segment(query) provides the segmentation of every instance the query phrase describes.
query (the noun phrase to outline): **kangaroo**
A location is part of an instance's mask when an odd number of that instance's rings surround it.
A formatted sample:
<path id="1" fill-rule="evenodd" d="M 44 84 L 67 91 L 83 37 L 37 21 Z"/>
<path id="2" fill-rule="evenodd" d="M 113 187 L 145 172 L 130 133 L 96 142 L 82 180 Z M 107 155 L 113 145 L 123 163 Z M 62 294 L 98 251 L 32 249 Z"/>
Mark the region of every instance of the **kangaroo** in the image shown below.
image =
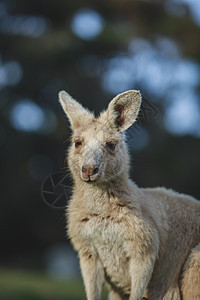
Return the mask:
<path id="1" fill-rule="evenodd" d="M 136 121 L 141 105 L 141 95 L 139 91 L 131 90 L 116 96 L 108 105 L 108 109 L 96 117 L 64 91 L 59 92 L 59 101 L 70 122 L 73 131 L 71 145 L 68 152 L 68 164 L 74 182 L 73 191 L 67 210 L 67 222 L 68 234 L 75 249 L 78 253 L 82 275 L 88 300 L 98 300 L 101 296 L 101 290 L 104 283 L 108 286 L 110 300 L 119 300 L 123 299 L 136 300 L 146 299 L 151 300 L 200 300 L 200 202 L 190 196 L 161 187 L 153 188 L 139 188 L 129 177 L 130 164 L 124 131 Z"/>

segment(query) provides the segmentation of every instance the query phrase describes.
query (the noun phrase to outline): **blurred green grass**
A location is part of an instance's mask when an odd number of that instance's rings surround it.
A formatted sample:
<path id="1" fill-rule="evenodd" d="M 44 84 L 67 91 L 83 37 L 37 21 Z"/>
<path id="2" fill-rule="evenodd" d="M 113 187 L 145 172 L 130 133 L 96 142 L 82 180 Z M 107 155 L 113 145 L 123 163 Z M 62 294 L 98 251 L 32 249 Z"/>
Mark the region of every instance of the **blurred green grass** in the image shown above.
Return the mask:
<path id="1" fill-rule="evenodd" d="M 0 269 L 0 300 L 81 300 L 86 299 L 83 284 L 81 279 L 61 280 L 56 280 L 44 274 L 40 273 L 36 273 L 25 271 L 20 270 L 16 270 Z M 106 293 L 104 290 L 103 294 L 102 299 L 106 299 Z"/>

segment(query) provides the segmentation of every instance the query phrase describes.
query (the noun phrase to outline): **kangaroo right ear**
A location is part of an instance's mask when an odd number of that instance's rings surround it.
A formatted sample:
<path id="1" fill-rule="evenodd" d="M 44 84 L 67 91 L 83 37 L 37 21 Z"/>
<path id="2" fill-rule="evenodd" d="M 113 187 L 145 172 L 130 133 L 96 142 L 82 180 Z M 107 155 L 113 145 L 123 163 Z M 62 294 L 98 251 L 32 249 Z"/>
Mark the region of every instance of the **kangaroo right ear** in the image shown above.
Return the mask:
<path id="1" fill-rule="evenodd" d="M 70 122 L 72 128 L 75 129 L 81 125 L 85 118 L 88 118 L 86 119 L 93 117 L 92 113 L 90 112 L 86 109 L 79 103 L 74 99 L 66 92 L 64 91 L 60 91 L 59 94 L 59 101 Z"/>
<path id="2" fill-rule="evenodd" d="M 122 132 L 128 128 L 135 122 L 139 112 L 141 103 L 141 95 L 139 91 L 134 90 L 130 90 L 128 91 L 120 94 L 115 97 L 110 103 L 108 107 L 107 113 L 107 117 L 110 123 L 120 131 Z"/>

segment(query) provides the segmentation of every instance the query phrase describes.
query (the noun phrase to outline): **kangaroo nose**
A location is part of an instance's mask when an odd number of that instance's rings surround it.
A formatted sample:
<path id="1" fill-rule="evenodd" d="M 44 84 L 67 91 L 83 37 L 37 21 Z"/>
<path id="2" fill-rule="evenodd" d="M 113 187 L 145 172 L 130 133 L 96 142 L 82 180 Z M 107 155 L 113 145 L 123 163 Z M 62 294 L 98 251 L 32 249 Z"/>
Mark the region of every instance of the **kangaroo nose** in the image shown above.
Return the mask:
<path id="1" fill-rule="evenodd" d="M 90 176 L 95 174 L 98 173 L 99 170 L 98 167 L 97 167 L 94 165 L 85 165 L 83 166 L 82 167 L 82 172 L 87 175 Z"/>

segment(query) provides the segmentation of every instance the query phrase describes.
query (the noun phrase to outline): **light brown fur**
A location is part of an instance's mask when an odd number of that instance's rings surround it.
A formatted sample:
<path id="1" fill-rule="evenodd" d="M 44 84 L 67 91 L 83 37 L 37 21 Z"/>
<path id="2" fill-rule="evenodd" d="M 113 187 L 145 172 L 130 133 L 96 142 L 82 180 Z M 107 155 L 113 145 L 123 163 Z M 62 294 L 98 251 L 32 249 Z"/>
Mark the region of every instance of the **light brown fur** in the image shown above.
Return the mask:
<path id="1" fill-rule="evenodd" d="M 162 188 L 139 188 L 134 182 L 129 179 L 129 158 L 123 132 L 135 121 L 138 114 L 141 102 L 140 92 L 130 91 L 119 95 L 112 100 L 107 111 L 102 113 L 97 118 L 69 96 L 66 92 L 62 91 L 59 95 L 60 102 L 70 121 L 73 130 L 72 143 L 68 153 L 68 162 L 74 182 L 73 194 L 67 210 L 68 224 L 68 233 L 72 243 L 79 256 L 80 264 L 88 300 L 96 300 L 100 299 L 102 285 L 105 281 L 109 289 L 109 300 L 116 300 L 127 299 L 134 300 L 141 300 L 143 296 L 151 300 L 200 300 L 200 203 L 192 197 Z"/>

